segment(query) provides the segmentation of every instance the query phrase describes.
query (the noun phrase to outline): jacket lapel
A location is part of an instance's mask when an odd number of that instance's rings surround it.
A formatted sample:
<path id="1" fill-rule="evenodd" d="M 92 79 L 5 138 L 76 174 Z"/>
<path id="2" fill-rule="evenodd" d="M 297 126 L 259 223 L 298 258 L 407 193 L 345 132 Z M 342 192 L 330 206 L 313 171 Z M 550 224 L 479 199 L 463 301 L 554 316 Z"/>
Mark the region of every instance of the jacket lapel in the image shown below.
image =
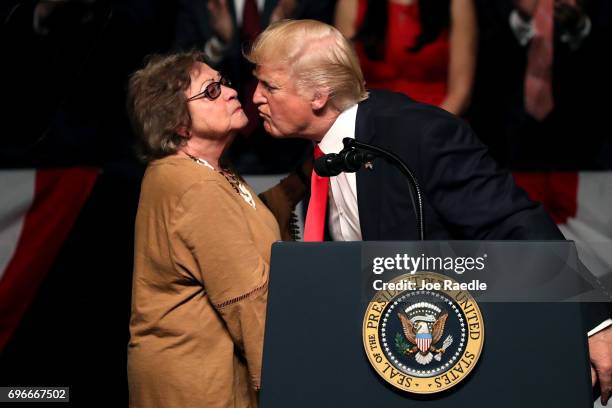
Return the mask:
<path id="1" fill-rule="evenodd" d="M 374 164 L 374 169 L 370 170 L 362 168 L 356 174 L 357 194 L 358 208 L 362 240 L 367 241 L 378 240 L 380 235 L 380 209 L 382 186 L 381 174 L 376 162 L 383 159 L 377 159 Z M 374 122 L 370 117 L 372 101 L 369 99 L 360 103 L 357 112 L 355 131 L 355 137 L 358 142 L 371 143 L 375 138 Z"/>

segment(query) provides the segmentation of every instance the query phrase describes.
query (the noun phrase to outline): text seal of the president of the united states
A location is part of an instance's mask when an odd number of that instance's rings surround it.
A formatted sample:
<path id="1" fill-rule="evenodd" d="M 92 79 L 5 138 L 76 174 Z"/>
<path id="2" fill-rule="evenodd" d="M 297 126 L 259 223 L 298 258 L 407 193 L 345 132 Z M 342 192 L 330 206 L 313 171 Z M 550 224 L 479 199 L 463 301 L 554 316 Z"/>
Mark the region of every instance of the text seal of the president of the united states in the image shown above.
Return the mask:
<path id="1" fill-rule="evenodd" d="M 445 290 L 444 282 L 452 279 L 443 275 L 427 272 L 398 276 L 390 282 L 413 282 L 411 290 L 386 290 L 377 292 L 369 304 L 363 322 L 363 338 L 365 350 L 369 360 L 377 373 L 385 380 L 398 389 L 412 393 L 425 394 L 437 393 L 448 389 L 458 384 L 474 369 L 480 356 L 484 341 L 484 325 L 480 309 L 469 292 L 462 290 Z"/>

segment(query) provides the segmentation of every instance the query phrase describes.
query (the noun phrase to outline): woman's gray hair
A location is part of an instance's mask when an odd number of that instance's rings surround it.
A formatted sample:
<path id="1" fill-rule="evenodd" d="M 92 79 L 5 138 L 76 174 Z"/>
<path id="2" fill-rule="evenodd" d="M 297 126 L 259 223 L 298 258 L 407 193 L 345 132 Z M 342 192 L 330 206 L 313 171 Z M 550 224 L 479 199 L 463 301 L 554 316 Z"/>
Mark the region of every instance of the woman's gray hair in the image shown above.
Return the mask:
<path id="1" fill-rule="evenodd" d="M 135 72 L 130 78 L 128 88 L 128 111 L 134 130 L 139 137 L 139 153 L 144 160 L 148 161 L 174 154 L 187 140 L 176 132 L 178 128 L 191 126 L 191 120 L 187 106 L 185 92 L 191 84 L 191 78 L 190 74 L 198 62 L 204 62 L 204 53 L 197 51 L 192 51 L 167 55 L 154 55 L 149 57 L 145 67 Z"/>

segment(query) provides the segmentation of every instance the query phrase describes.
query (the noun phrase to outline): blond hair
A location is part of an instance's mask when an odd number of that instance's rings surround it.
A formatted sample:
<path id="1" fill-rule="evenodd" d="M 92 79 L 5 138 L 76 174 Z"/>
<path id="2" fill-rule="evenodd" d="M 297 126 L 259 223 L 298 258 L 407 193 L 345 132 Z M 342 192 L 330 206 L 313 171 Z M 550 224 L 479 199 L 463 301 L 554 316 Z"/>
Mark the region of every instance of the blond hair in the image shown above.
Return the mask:
<path id="1" fill-rule="evenodd" d="M 257 65 L 267 64 L 280 67 L 287 67 L 291 75 L 295 80 L 298 91 L 303 94 L 308 91 L 323 89 L 329 92 L 330 100 L 334 107 L 341 112 L 356 103 L 363 101 L 368 97 L 361 69 L 356 55 L 351 45 L 339 31 L 330 25 L 314 20 L 282 20 L 269 26 L 265 31 L 261 33 L 245 56 L 249 61 Z"/>

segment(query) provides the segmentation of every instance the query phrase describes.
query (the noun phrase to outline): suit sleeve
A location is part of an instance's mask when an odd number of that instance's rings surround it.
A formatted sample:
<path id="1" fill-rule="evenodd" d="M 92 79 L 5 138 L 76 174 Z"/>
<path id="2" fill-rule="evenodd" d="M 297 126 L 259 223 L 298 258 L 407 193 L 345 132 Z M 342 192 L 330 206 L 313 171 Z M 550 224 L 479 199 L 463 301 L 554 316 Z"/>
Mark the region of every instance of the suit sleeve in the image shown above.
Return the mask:
<path id="1" fill-rule="evenodd" d="M 243 207 L 235 197 L 236 193 L 214 181 L 204 181 L 195 184 L 184 194 L 178 207 L 175 225 L 178 236 L 190 250 L 194 261 L 197 266 L 192 277 L 201 283 L 212 304 L 224 321 L 236 346 L 243 354 L 246 360 L 253 387 L 259 389 L 267 296 L 269 267 L 268 261 L 262 257 L 255 244 L 253 235 L 244 219 Z"/>
<path id="2" fill-rule="evenodd" d="M 529 199 L 526 193 L 515 184 L 510 172 L 500 170 L 494 160 L 490 157 L 486 148 L 477 138 L 469 126 L 462 121 L 446 115 L 441 115 L 432 121 L 421 139 L 420 153 L 421 161 L 420 165 L 427 198 L 434 209 L 453 230 L 465 239 L 500 239 L 563 240 L 564 237 L 540 204 Z"/>
<path id="3" fill-rule="evenodd" d="M 583 321 L 585 328 L 587 332 L 593 331 L 596 327 L 600 325 L 608 319 L 612 318 L 612 303 L 595 302 L 593 303 L 583 303 L 581 306 L 583 317 Z"/>
<path id="4" fill-rule="evenodd" d="M 293 229 L 298 227 L 294 223 L 294 211 L 296 206 L 303 198 L 306 191 L 306 187 L 300 179 L 295 173 L 291 173 L 290 175 L 281 180 L 279 184 L 259 194 L 259 197 L 274 215 L 279 225 L 283 240 L 292 240 Z"/>

